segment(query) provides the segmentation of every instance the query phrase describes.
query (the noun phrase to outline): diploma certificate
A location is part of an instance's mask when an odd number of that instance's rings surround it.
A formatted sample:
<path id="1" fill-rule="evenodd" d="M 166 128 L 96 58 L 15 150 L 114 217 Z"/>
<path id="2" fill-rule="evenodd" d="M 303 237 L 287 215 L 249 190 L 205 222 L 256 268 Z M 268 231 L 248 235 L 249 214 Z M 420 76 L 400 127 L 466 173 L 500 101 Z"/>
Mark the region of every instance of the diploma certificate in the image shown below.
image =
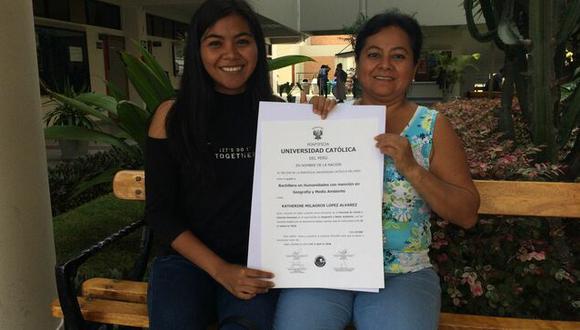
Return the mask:
<path id="1" fill-rule="evenodd" d="M 325 121 L 312 112 L 312 105 L 260 102 L 253 191 L 248 266 L 273 272 L 275 276 L 274 281 L 277 288 L 302 287 L 377 289 L 384 287 L 381 208 L 383 181 L 383 156 L 375 146 L 374 136 L 384 132 L 385 108 L 380 106 L 367 106 L 337 105 Z"/>

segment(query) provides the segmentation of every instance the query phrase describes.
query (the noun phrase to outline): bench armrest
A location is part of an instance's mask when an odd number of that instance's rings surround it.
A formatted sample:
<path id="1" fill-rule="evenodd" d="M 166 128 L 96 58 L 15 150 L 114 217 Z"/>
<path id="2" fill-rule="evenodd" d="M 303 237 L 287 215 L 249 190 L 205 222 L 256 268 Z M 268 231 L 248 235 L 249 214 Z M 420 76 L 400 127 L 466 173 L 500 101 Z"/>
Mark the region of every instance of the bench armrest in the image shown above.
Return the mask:
<path id="1" fill-rule="evenodd" d="M 127 236 L 145 224 L 143 220 L 138 220 L 128 225 L 117 232 L 90 247 L 71 259 L 60 264 L 55 267 L 58 295 L 64 318 L 65 325 L 67 330 L 83 330 L 88 328 L 82 315 L 77 298 L 77 290 L 74 283 L 79 267 L 90 258 L 107 246 Z M 146 267 L 151 245 L 151 234 L 149 228 L 145 227 L 141 243 L 141 252 L 129 276 L 134 278 L 143 276 Z"/>

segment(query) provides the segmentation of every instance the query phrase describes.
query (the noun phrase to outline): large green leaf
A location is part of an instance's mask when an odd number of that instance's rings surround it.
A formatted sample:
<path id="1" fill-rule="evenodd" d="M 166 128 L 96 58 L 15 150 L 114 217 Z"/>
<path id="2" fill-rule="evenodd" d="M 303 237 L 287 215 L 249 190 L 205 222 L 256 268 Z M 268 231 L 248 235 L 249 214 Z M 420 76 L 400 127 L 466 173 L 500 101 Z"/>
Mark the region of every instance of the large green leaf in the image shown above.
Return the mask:
<path id="1" fill-rule="evenodd" d="M 121 128 L 130 135 L 132 139 L 138 143 L 142 150 L 144 150 L 149 115 L 142 109 L 133 103 L 124 101 L 120 102 L 118 107 L 119 121 Z"/>
<path id="2" fill-rule="evenodd" d="M 141 53 L 143 62 L 149 67 L 160 81 L 165 88 L 167 93 L 172 94 L 174 93 L 174 89 L 170 80 L 166 73 L 161 66 L 149 51 L 143 47 L 138 47 Z M 137 42 L 134 43 L 138 46 L 140 45 Z"/>
<path id="3" fill-rule="evenodd" d="M 96 117 L 107 122 L 111 122 L 110 118 L 103 112 L 97 110 L 91 106 L 79 100 L 48 90 L 49 94 L 55 99 L 61 102 L 69 105 L 75 108 L 88 114 Z"/>
<path id="4" fill-rule="evenodd" d="M 95 141 L 115 146 L 134 154 L 134 150 L 122 140 L 112 135 L 102 132 L 81 127 L 73 126 L 53 126 L 45 128 L 44 132 L 47 139 L 62 140 L 60 139 L 68 140 L 72 140 Z"/>
<path id="5" fill-rule="evenodd" d="M 116 84 L 111 81 L 105 81 L 107 86 L 108 92 L 113 97 L 118 101 L 120 101 L 128 98 L 124 91 L 121 90 Z"/>
<path id="6" fill-rule="evenodd" d="M 151 113 L 155 110 L 160 103 L 174 96 L 175 92 L 169 81 L 156 74 L 155 69 L 136 57 L 130 54 L 121 52 L 121 57 L 125 65 L 129 79 L 147 106 L 147 111 Z M 166 75 L 164 71 L 162 75 Z"/>
<path id="7" fill-rule="evenodd" d="M 163 97 L 161 91 L 160 93 L 161 86 L 154 74 L 143 62 L 131 55 L 126 53 L 121 53 L 121 57 L 125 65 L 128 77 L 142 99 L 145 102 L 147 111 L 152 112 L 160 103 Z"/>
<path id="8" fill-rule="evenodd" d="M 104 110 L 115 115 L 117 114 L 117 101 L 114 97 L 98 93 L 84 93 L 77 96 L 76 99 L 77 100 Z"/>
<path id="9" fill-rule="evenodd" d="M 272 71 L 288 66 L 309 61 L 314 61 L 315 63 L 315 60 L 310 57 L 302 55 L 287 55 L 289 56 L 284 56 L 269 60 L 268 64 L 269 66 L 269 70 Z"/>

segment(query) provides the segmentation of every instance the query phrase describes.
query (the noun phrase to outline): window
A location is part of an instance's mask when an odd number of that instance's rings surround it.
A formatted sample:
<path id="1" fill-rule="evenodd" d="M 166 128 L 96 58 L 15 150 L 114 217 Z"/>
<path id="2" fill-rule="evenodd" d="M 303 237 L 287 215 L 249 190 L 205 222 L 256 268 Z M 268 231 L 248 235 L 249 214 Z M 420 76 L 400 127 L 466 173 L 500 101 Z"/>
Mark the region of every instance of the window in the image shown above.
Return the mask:
<path id="1" fill-rule="evenodd" d="M 33 11 L 35 16 L 48 18 L 66 21 L 70 21 L 70 7 L 69 0 L 33 0 Z"/>
<path id="2" fill-rule="evenodd" d="M 86 20 L 87 24 L 92 25 L 110 28 L 120 30 L 121 28 L 121 14 L 120 7 L 115 5 L 95 0 L 85 0 L 86 16 Z"/>
<path id="3" fill-rule="evenodd" d="M 67 81 L 74 87 L 75 91 L 90 90 L 90 82 L 87 52 L 86 37 L 84 32 L 53 28 L 36 26 L 37 52 L 40 79 L 51 89 L 55 91 L 61 91 L 66 81 Z"/>
<path id="4" fill-rule="evenodd" d="M 183 73 L 184 67 L 184 43 L 178 42 L 174 42 L 172 46 L 173 60 L 173 66 L 174 76 L 179 77 L 181 77 Z"/>
<path id="5" fill-rule="evenodd" d="M 171 39 L 180 40 L 184 39 L 187 29 L 188 25 L 186 24 L 150 14 L 147 14 L 146 19 L 147 31 L 147 35 L 161 37 Z"/>

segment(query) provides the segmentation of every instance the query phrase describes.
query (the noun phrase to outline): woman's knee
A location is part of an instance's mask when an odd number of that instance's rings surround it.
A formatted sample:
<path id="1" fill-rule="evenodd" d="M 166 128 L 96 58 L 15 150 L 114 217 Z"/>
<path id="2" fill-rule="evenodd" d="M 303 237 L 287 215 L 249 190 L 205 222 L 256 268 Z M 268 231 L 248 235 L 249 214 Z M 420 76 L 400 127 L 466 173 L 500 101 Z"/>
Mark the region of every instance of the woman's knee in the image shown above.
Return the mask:
<path id="1" fill-rule="evenodd" d="M 375 329 L 374 324 L 381 324 L 381 327 L 396 329 L 437 329 L 440 310 L 441 292 L 438 275 L 431 269 L 425 269 L 417 272 L 385 276 L 385 288 L 376 294 L 368 293 L 359 295 L 355 301 L 354 314 L 354 321 L 356 326 L 362 329 Z"/>
<path id="2" fill-rule="evenodd" d="M 223 288 L 219 288 L 218 301 L 218 313 L 221 326 L 220 329 L 247 329 L 245 328 L 267 330 L 272 329 L 275 310 L 279 290 L 271 290 L 267 293 L 258 295 L 250 300 L 242 300 L 237 298 Z"/>
<path id="3" fill-rule="evenodd" d="M 275 330 L 292 329 L 342 329 L 350 322 L 352 315 L 352 306 L 354 294 L 350 291 L 325 289 L 287 289 L 281 291 L 277 307 L 274 324 Z"/>

